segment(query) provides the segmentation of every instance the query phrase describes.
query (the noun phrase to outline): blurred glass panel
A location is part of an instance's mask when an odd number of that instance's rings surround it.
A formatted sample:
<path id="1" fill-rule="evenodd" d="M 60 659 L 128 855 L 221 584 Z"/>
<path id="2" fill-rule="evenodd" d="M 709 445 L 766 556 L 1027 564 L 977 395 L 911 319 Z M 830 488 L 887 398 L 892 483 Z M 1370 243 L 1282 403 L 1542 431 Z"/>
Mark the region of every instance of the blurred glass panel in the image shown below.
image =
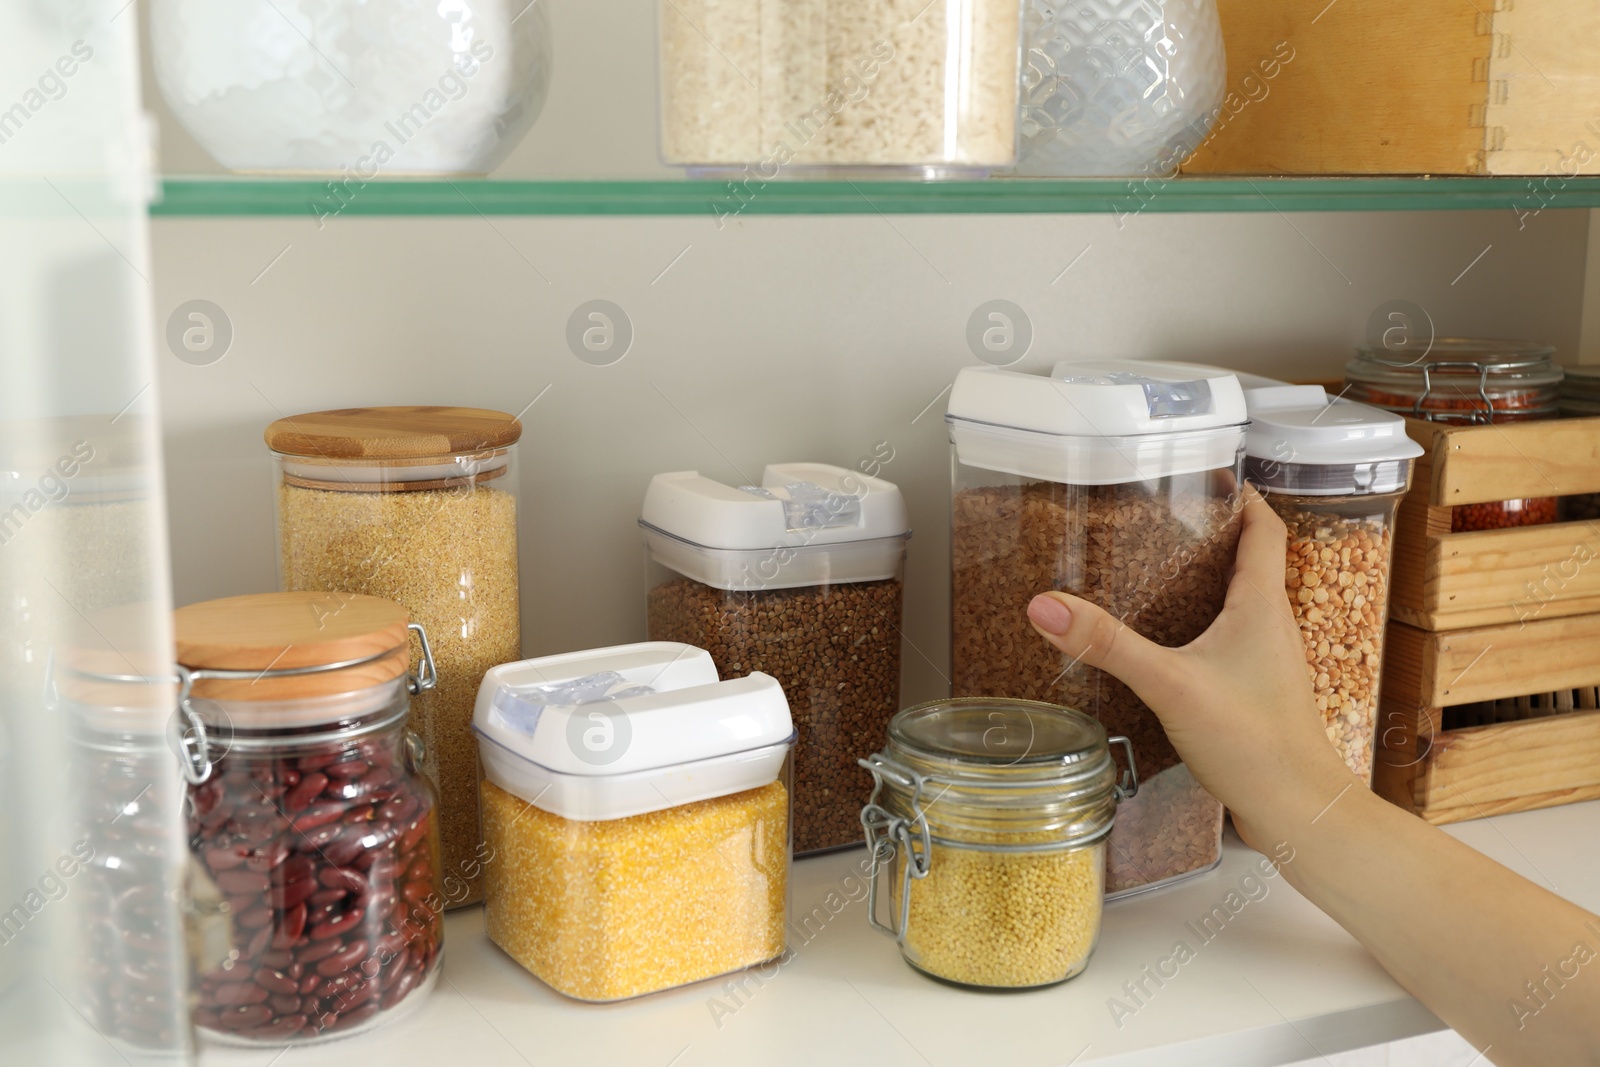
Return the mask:
<path id="1" fill-rule="evenodd" d="M 169 736 L 174 701 L 166 538 L 148 309 L 151 298 L 146 212 L 150 175 L 148 126 L 139 99 L 136 19 L 127 0 L 13 0 L 0 10 L 0 142 L 0 379 L 0 1063 L 87 1064 L 190 1060 L 183 883 L 186 867 L 180 762 Z"/>

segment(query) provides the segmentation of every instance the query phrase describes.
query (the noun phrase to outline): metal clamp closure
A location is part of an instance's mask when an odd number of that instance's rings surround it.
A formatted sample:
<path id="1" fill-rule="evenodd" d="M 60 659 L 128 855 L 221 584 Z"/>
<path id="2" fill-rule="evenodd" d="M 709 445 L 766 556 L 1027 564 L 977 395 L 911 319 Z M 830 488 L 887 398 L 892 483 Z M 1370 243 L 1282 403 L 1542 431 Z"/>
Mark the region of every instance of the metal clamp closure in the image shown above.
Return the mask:
<path id="1" fill-rule="evenodd" d="M 1434 390 L 1431 379 L 1433 370 L 1447 369 L 1476 371 L 1478 375 L 1478 394 L 1483 404 L 1482 410 L 1472 410 L 1467 413 L 1471 424 L 1486 424 L 1493 421 L 1494 405 L 1487 391 L 1487 380 L 1491 365 L 1471 361 L 1439 361 L 1422 365 L 1423 390 L 1413 405 L 1412 417 L 1429 421 L 1459 421 L 1462 411 L 1424 411 L 1424 404 Z"/>
<path id="2" fill-rule="evenodd" d="M 868 920 L 873 928 L 903 944 L 909 918 L 911 882 L 928 876 L 931 856 L 931 837 L 922 804 L 926 778 L 880 754 L 856 761 L 873 775 L 874 788 L 860 816 L 872 860 L 872 869 L 869 877 Z M 891 925 L 882 924 L 876 915 L 880 867 L 893 860 L 898 847 L 905 850 L 898 920 Z M 908 820 L 889 811 L 877 803 L 886 778 L 912 790 L 911 807 L 914 816 Z"/>
<path id="3" fill-rule="evenodd" d="M 1137 795 L 1139 787 L 1139 780 L 1136 766 L 1134 749 L 1131 741 L 1127 736 L 1108 736 L 1108 745 L 1122 745 L 1126 755 L 1128 766 L 1115 786 L 1114 791 L 1119 802 L 1131 799 Z"/>
<path id="4" fill-rule="evenodd" d="M 180 687 L 177 713 L 178 727 L 176 740 L 182 759 L 185 779 L 192 785 L 201 785 L 209 779 L 215 768 L 210 741 L 204 721 L 190 700 L 194 682 L 201 680 L 258 680 L 309 675 L 349 669 L 381 660 L 394 654 L 392 650 L 360 658 L 327 664 L 267 670 L 245 670 L 210 668 L 188 668 L 179 664 L 176 669 Z M 429 640 L 422 624 L 411 621 L 406 628 L 418 636 L 422 654 L 418 671 L 406 675 L 406 687 L 411 696 L 436 688 L 438 675 Z"/>

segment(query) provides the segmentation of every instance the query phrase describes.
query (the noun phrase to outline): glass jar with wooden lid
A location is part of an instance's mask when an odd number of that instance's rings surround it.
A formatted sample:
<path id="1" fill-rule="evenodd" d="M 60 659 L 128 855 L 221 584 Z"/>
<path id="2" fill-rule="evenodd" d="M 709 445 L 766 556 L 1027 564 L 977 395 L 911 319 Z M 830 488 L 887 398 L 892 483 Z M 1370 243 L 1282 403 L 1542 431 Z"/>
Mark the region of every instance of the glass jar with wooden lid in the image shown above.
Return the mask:
<path id="1" fill-rule="evenodd" d="M 516 447 L 522 424 L 511 414 L 478 408 L 410 406 L 339 409 L 294 416 L 271 423 L 264 436 L 276 462 L 280 581 L 284 590 L 362 593 L 397 600 L 433 635 L 439 685 L 416 702 L 414 728 L 426 746 L 426 769 L 440 789 L 445 898 L 450 907 L 479 902 L 482 857 L 479 846 L 477 745 L 470 729 L 476 692 L 487 668 L 521 658 L 516 521 Z"/>
<path id="2" fill-rule="evenodd" d="M 195 859 L 197 895 L 212 900 L 215 920 L 200 940 L 211 947 L 198 967 L 195 1025 L 225 1043 L 285 1045 L 348 1036 L 416 1007 L 435 981 L 442 949 L 437 793 L 417 767 L 417 741 L 406 731 L 410 696 L 430 688 L 435 677 L 426 632 L 394 601 L 362 595 L 301 592 L 248 595 L 190 605 L 174 613 L 185 776 L 189 784 L 189 848 Z M 419 671 L 410 674 L 412 634 L 423 648 Z"/>

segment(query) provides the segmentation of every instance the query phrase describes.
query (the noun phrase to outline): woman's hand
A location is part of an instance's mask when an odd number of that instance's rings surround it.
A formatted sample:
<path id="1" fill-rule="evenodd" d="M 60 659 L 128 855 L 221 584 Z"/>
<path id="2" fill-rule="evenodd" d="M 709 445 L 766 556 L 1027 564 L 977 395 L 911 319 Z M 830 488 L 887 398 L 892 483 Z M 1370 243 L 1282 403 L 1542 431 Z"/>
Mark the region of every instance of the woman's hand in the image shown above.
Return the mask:
<path id="1" fill-rule="evenodd" d="M 1363 786 L 1345 766 L 1327 739 L 1307 671 L 1304 646 L 1285 589 L 1286 535 L 1284 524 L 1254 488 L 1246 485 L 1237 560 L 1223 610 L 1204 634 L 1182 649 L 1157 646 L 1087 600 L 1057 591 L 1036 596 L 1027 609 L 1035 630 L 1064 653 L 1122 679 L 1157 714 L 1174 745 L 1198 780 L 1233 812 L 1237 828 L 1252 846 L 1265 850 L 1282 837 L 1271 828 L 1279 819 L 1313 815 L 1352 784 Z"/>

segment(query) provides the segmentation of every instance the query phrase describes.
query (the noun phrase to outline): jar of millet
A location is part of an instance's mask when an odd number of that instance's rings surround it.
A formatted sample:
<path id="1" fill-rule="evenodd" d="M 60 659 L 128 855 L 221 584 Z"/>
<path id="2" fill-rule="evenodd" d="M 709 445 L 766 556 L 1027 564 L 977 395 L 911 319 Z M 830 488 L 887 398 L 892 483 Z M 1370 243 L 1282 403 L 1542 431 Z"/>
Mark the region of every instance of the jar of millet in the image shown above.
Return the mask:
<path id="1" fill-rule="evenodd" d="M 875 789 L 861 816 L 874 862 L 868 916 L 872 926 L 895 939 L 906 962 L 923 973 L 959 985 L 992 989 L 1027 989 L 1059 983 L 1084 971 L 1099 937 L 1105 892 L 1105 852 L 1119 798 L 1133 796 L 1138 786 L 1131 766 L 1119 784 L 1109 745 L 1120 744 L 1132 759 L 1133 745 L 1125 738 L 1108 738 L 1102 725 L 1080 711 L 1034 701 L 978 697 L 934 701 L 901 711 L 891 722 L 885 749 L 862 762 L 875 779 Z M 879 871 L 889 872 L 888 922 L 879 921 Z"/>
<path id="2" fill-rule="evenodd" d="M 1346 368 L 1346 397 L 1413 418 L 1456 425 L 1486 425 L 1555 417 L 1562 369 L 1554 363 L 1552 347 L 1532 342 L 1437 337 L 1420 356 L 1390 351 L 1380 344 L 1362 343 Z M 1559 517 L 1556 497 L 1539 497 L 1457 506 L 1452 514 L 1452 531 L 1495 529 L 1552 523 Z"/>

